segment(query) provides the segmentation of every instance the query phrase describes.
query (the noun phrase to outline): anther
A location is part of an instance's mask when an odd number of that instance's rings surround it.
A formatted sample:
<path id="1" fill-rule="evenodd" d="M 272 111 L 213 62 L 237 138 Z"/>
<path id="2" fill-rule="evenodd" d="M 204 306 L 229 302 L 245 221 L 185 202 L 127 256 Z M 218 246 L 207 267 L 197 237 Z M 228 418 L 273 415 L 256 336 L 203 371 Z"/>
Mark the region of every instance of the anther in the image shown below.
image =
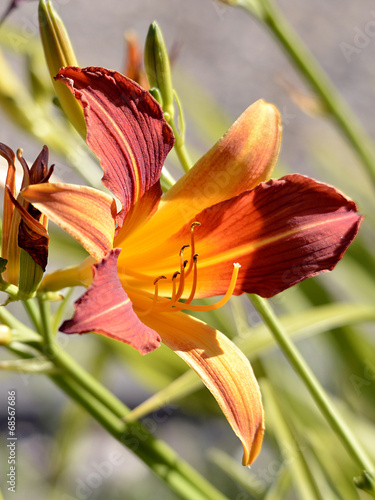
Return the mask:
<path id="1" fill-rule="evenodd" d="M 196 221 L 192 223 L 190 228 L 191 232 L 191 255 L 194 256 L 195 254 L 195 243 L 194 232 L 194 228 L 201 225 L 201 223 Z M 189 275 L 192 269 L 193 265 L 193 258 L 190 262 L 189 268 L 188 269 L 186 273 L 186 277 Z"/>
<path id="2" fill-rule="evenodd" d="M 233 270 L 231 280 L 227 291 L 223 298 L 214 304 L 202 305 L 194 305 L 187 302 L 183 303 L 178 303 L 174 304 L 174 311 L 179 311 L 184 309 L 188 310 L 199 311 L 208 311 L 215 310 L 221 307 L 227 303 L 234 292 L 238 276 L 239 270 L 241 265 L 237 263 L 233 263 Z M 196 278 L 193 279 L 196 280 Z"/>
<path id="3" fill-rule="evenodd" d="M 161 279 L 167 279 L 167 277 L 163 275 L 160 276 L 154 280 L 153 284 L 156 285 L 157 285 L 157 282 Z"/>
<path id="4" fill-rule="evenodd" d="M 182 256 L 184 252 L 185 249 L 190 247 L 190 245 L 185 245 L 180 249 L 179 256 Z"/>

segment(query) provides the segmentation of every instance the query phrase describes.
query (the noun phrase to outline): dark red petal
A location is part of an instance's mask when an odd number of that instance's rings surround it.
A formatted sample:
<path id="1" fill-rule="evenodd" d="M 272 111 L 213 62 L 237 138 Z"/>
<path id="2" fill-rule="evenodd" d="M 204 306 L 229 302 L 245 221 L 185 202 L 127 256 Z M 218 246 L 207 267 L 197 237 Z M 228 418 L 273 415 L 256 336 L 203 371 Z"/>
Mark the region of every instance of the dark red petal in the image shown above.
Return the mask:
<path id="1" fill-rule="evenodd" d="M 76 311 L 73 318 L 64 322 L 59 329 L 65 333 L 81 333 L 95 332 L 129 344 L 138 350 L 142 354 L 146 354 L 159 346 L 160 338 L 156 332 L 142 323 L 134 312 L 131 301 L 122 287 L 117 274 L 117 260 L 121 250 L 115 249 L 109 252 L 107 256 L 94 266 L 94 276 L 93 283 L 84 295 L 77 300 L 75 304 Z"/>
<path id="2" fill-rule="evenodd" d="M 11 201 L 18 211 L 21 217 L 21 221 L 19 225 L 17 242 L 19 247 L 26 251 L 41 268 L 45 271 L 48 259 L 48 252 L 49 238 L 47 230 L 39 221 L 40 215 L 41 215 L 31 204 L 28 211 L 20 204 L 18 200 L 14 198 L 8 186 L 6 186 L 6 191 L 11 200 Z"/>
<path id="3" fill-rule="evenodd" d="M 26 251 L 39 266 L 45 271 L 48 259 L 48 252 L 49 238 L 46 237 L 32 230 L 32 228 L 23 220 L 22 220 L 19 227 L 18 239 L 18 243 L 19 247 Z"/>
<path id="4" fill-rule="evenodd" d="M 53 172 L 54 167 L 48 168 L 49 152 L 48 147 L 44 146 L 42 150 L 34 162 L 30 170 L 30 184 L 37 184 L 43 182 L 47 182 L 51 176 Z"/>
<path id="5" fill-rule="evenodd" d="M 149 93 L 137 84 L 120 73 L 100 68 L 90 67 L 84 69 L 70 67 L 61 69 L 57 78 L 67 85 L 83 107 L 87 128 L 87 144 L 100 160 L 104 173 L 102 183 L 120 200 L 122 208 L 117 221 L 121 227 L 124 218 L 131 206 L 160 179 L 161 170 L 167 155 L 173 146 L 174 140 L 172 130 L 164 119 L 162 109 Z"/>
<path id="6" fill-rule="evenodd" d="M 264 297 L 270 297 L 309 277 L 334 268 L 357 233 L 362 217 L 358 215 L 355 203 L 333 187 L 320 183 L 302 175 L 294 174 L 278 180 L 272 180 L 229 200 L 222 202 L 202 211 L 178 233 L 164 244 L 177 249 L 186 238 L 192 221 L 199 221 L 202 225 L 196 229 L 196 251 L 199 255 L 198 260 L 198 286 L 196 296 L 203 297 L 225 294 L 232 274 L 233 263 L 238 262 L 241 266 L 234 294 L 256 293 Z"/>

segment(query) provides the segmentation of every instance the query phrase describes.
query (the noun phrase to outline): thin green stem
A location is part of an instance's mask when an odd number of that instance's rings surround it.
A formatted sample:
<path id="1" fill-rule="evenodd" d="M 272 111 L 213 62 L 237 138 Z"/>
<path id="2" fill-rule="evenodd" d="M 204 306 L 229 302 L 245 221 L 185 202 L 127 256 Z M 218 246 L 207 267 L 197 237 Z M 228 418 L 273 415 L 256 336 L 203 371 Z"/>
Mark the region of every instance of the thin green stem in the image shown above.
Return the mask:
<path id="1" fill-rule="evenodd" d="M 96 400 L 101 402 L 106 407 L 117 417 L 122 418 L 131 410 L 125 405 L 94 378 L 78 364 L 73 362 L 72 358 L 57 344 L 50 345 L 50 350 L 53 357 L 53 362 L 64 371 L 83 388 L 88 392 L 95 396 Z"/>
<path id="2" fill-rule="evenodd" d="M 93 395 L 88 393 L 76 382 L 67 377 L 53 375 L 49 376 L 61 389 L 82 406 L 113 436 L 121 443 L 135 453 L 143 462 L 147 464 L 154 473 L 166 482 L 169 487 L 178 494 L 180 498 L 187 500 L 226 500 L 226 498 L 192 468 L 182 460 L 163 442 L 155 438 L 139 423 L 126 424 L 108 409 L 99 403 Z"/>
<path id="3" fill-rule="evenodd" d="M 329 424 L 339 438 L 351 457 L 364 472 L 372 475 L 374 470 L 374 466 L 359 442 L 337 412 L 313 373 L 308 366 L 305 361 L 287 335 L 267 301 L 256 295 L 249 295 L 253 304 L 272 334 L 288 360 L 305 384 L 318 407 Z M 372 487 L 375 493 L 374 484 L 373 482 Z"/>
<path id="4" fill-rule="evenodd" d="M 23 301 L 23 304 L 27 312 L 30 319 L 35 327 L 37 331 L 40 331 L 41 320 L 40 315 L 36 302 L 32 299 L 27 299 L 29 300 Z"/>
<path id="5" fill-rule="evenodd" d="M 41 322 L 40 328 L 40 332 L 44 339 L 44 343 L 48 352 L 50 348 L 53 349 L 54 343 L 54 338 L 55 332 L 53 329 L 51 321 L 51 317 L 50 304 L 44 298 L 41 294 L 38 298 Z"/>
<path id="6" fill-rule="evenodd" d="M 53 316 L 52 323 L 52 325 L 53 329 L 57 331 L 58 327 L 59 327 L 63 320 L 63 316 L 66 308 L 73 293 L 74 289 L 73 287 L 68 290 L 68 291 L 62 299 L 59 305 L 59 306 Z"/>
<path id="7" fill-rule="evenodd" d="M 49 306 L 41 297 L 39 300 L 43 329 L 43 335 L 46 343 L 41 348 L 42 354 L 47 355 L 53 363 L 65 372 L 82 387 L 91 394 L 106 407 L 110 409 L 117 417 L 124 417 L 130 410 L 78 364 L 74 362 L 72 358 L 54 341 L 55 332 L 52 327 L 51 317 L 49 315 Z"/>
<path id="8" fill-rule="evenodd" d="M 28 341 L 37 342 L 41 341 L 39 335 L 15 318 L 4 306 L 0 306 L 0 322 L 13 330 L 12 339 L 14 336 L 14 341 L 25 342 L 30 342 Z"/>
<path id="9" fill-rule="evenodd" d="M 263 21 L 294 64 L 321 100 L 325 108 L 332 117 L 340 130 L 347 139 L 366 168 L 371 179 L 375 186 L 375 148 L 370 138 L 357 119 L 355 115 L 341 96 L 327 75 L 316 60 L 310 51 L 290 25 L 273 0 L 262 0 L 261 5 L 262 14 L 257 17 Z M 247 3 L 242 6 L 254 16 L 254 9 Z"/>
<path id="10" fill-rule="evenodd" d="M 1 278 L 0 279 L 0 290 L 8 294 L 12 299 L 17 300 L 18 300 L 20 292 L 17 286 L 6 282 Z"/>
<path id="11" fill-rule="evenodd" d="M 125 423 L 121 418 L 129 412 L 128 408 L 109 391 L 74 361 L 54 340 L 54 333 L 51 328 L 49 309 L 40 296 L 39 301 L 43 331 L 46 344 L 44 349 L 40 348 L 41 352 L 58 368 L 63 371 L 61 375 L 50 375 L 51 379 L 65 392 L 88 411 L 94 418 L 118 440 L 132 451 L 140 458 L 183 499 L 190 500 L 225 500 L 224 496 L 185 462 L 171 449 L 163 442 L 154 438 L 139 422 Z"/>
<path id="12" fill-rule="evenodd" d="M 167 192 L 176 182 L 176 181 L 170 173 L 164 166 L 163 168 L 160 180 L 163 192 Z"/>
<path id="13" fill-rule="evenodd" d="M 192 166 L 192 162 L 186 148 L 184 138 L 180 134 L 173 120 L 169 120 L 168 122 L 172 129 L 175 137 L 175 141 L 174 148 L 180 162 L 185 172 L 188 172 Z"/>

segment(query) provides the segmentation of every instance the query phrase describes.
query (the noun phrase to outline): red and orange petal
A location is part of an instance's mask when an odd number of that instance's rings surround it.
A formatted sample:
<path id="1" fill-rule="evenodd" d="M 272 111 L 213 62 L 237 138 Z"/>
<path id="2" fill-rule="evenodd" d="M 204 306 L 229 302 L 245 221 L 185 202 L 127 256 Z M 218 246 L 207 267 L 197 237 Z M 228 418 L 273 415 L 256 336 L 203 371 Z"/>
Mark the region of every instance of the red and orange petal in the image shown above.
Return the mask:
<path id="1" fill-rule="evenodd" d="M 1 252 L 2 258 L 7 259 L 8 257 L 8 244 L 10 233 L 13 213 L 15 208 L 11 200 L 11 194 L 15 199 L 16 195 L 16 178 L 15 155 L 13 151 L 9 147 L 2 143 L 0 143 L 0 155 L 8 161 L 8 167 L 6 181 L 6 186 L 8 186 L 4 193 L 3 215 L 2 226 L 2 237 Z"/>
<path id="2" fill-rule="evenodd" d="M 164 343 L 178 354 L 191 368 L 195 370 L 216 399 L 225 416 L 242 443 L 244 448 L 243 465 L 250 465 L 256 458 L 260 450 L 264 432 L 263 410 L 260 391 L 252 369 L 246 357 L 227 337 L 203 322 L 184 313 L 177 312 L 173 314 L 163 313 L 154 313 L 141 318 L 152 329 L 159 332 Z"/>
<path id="3" fill-rule="evenodd" d="M 72 236 L 97 260 L 103 258 L 109 250 L 113 248 L 113 242 L 115 230 L 116 204 L 112 197 L 96 189 L 84 186 L 59 183 L 46 183 L 29 186 L 22 191 L 22 196 Z"/>
<path id="4" fill-rule="evenodd" d="M 133 310 L 132 303 L 123 288 L 118 278 L 117 271 L 117 259 L 121 250 L 116 249 L 110 251 L 106 257 L 93 266 L 94 272 L 94 278 L 92 284 L 85 294 L 76 301 L 75 306 L 76 310 L 73 318 L 64 322 L 60 328 L 63 333 L 81 333 L 95 332 L 126 343 L 137 349 L 142 354 L 146 354 L 159 346 L 160 340 L 159 334 L 141 322 Z"/>
<path id="5" fill-rule="evenodd" d="M 177 270 L 177 256 L 182 245 L 189 243 L 190 223 L 197 220 L 201 225 L 195 228 L 195 250 L 198 254 L 198 282 L 195 298 L 225 294 L 233 272 L 233 263 L 238 262 L 241 266 L 234 294 L 256 293 L 264 297 L 270 297 L 309 277 L 334 268 L 357 233 L 362 217 L 358 215 L 356 204 L 334 188 L 295 173 L 278 180 L 272 180 L 238 196 L 208 208 L 197 214 L 178 232 L 170 237 L 162 233 L 156 241 L 150 236 L 146 252 L 154 257 L 145 261 L 140 253 L 136 256 L 126 252 L 119 268 L 134 268 L 137 259 L 137 271 L 149 276 L 169 275 Z M 171 294 L 167 284 L 160 281 L 160 293 Z M 191 282 L 191 276 L 186 281 L 185 299 L 189 293 Z"/>
<path id="6" fill-rule="evenodd" d="M 17 241 L 18 247 L 26 251 L 41 268 L 45 271 L 48 259 L 48 252 L 49 236 L 46 228 L 47 224 L 45 217 L 33 207 L 31 207 L 35 213 L 34 215 L 30 213 L 30 206 L 28 212 L 13 196 L 7 186 L 8 194 L 22 221 L 18 222 L 18 218 L 13 220 L 17 234 Z"/>
<path id="7" fill-rule="evenodd" d="M 79 68 L 69 67 L 61 69 L 57 78 L 65 83 L 79 101 L 83 108 L 87 127 L 87 142 L 90 148 L 100 160 L 104 173 L 102 183 L 121 201 L 122 209 L 117 218 L 117 223 L 121 226 L 127 212 L 154 184 L 159 182 L 161 171 L 166 157 L 175 142 L 171 129 L 164 119 L 161 107 L 150 94 L 136 83 L 119 73 L 101 68 Z"/>
<path id="8" fill-rule="evenodd" d="M 204 209 L 215 204 L 233 197 L 245 191 L 253 188 L 261 182 L 267 180 L 270 176 L 277 160 L 281 142 L 281 120 L 278 110 L 271 104 L 259 100 L 250 106 L 237 120 L 220 140 L 203 156 L 189 172 L 185 175 L 163 196 L 157 212 L 146 227 L 140 229 L 134 235 L 134 239 L 127 240 L 127 247 L 130 251 L 140 245 L 147 244 L 149 232 L 173 234 L 193 217 Z M 118 241 L 121 242 L 121 231 L 118 236 Z"/>

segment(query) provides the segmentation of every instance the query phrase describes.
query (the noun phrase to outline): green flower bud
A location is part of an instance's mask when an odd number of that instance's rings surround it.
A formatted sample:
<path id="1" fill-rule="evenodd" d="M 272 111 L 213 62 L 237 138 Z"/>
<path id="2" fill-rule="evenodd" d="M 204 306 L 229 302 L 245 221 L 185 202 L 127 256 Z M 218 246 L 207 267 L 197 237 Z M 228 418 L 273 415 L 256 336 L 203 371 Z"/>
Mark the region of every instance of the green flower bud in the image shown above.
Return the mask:
<path id="1" fill-rule="evenodd" d="M 21 294 L 25 294 L 26 297 L 32 295 L 38 288 L 41 281 L 43 277 L 44 272 L 41 266 L 35 262 L 28 252 L 22 249 L 21 248 L 20 256 L 19 279 L 18 287 Z"/>
<path id="2" fill-rule="evenodd" d="M 12 337 L 11 330 L 8 326 L 4 325 L 0 325 L 0 345 L 5 345 L 9 344 L 12 340 Z"/>
<path id="3" fill-rule="evenodd" d="M 150 26 L 146 39 L 144 58 L 146 72 L 151 90 L 157 89 L 158 99 L 163 109 L 167 121 L 173 119 L 174 113 L 174 96 L 172 84 L 171 73 L 169 58 L 162 32 L 155 20 Z"/>
<path id="4" fill-rule="evenodd" d="M 40 0 L 39 5 L 39 22 L 41 38 L 48 67 L 56 93 L 62 108 L 69 120 L 83 138 L 86 136 L 86 127 L 82 109 L 80 105 L 76 99 L 65 85 L 59 81 L 55 81 L 54 78 L 62 67 L 78 65 L 68 34 L 62 21 L 54 9 L 50 0 Z"/>

